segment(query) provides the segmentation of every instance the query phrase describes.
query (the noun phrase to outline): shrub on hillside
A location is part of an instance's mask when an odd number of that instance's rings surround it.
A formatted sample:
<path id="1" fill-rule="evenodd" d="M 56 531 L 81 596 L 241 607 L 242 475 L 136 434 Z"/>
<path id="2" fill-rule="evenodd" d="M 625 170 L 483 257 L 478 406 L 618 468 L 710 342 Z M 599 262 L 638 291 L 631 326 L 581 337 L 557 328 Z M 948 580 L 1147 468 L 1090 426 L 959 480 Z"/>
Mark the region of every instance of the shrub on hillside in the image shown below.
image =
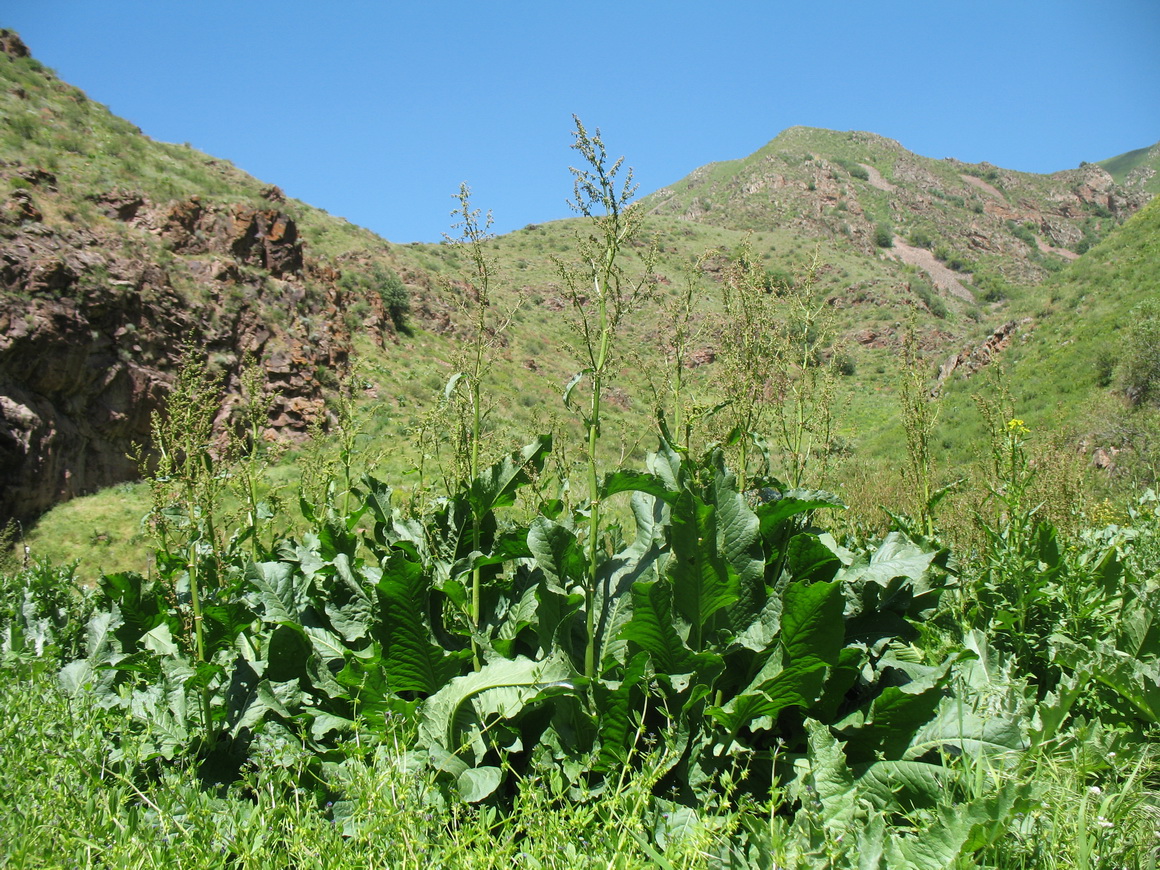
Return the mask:
<path id="1" fill-rule="evenodd" d="M 381 299 L 384 309 L 397 330 L 406 331 L 410 305 L 409 293 L 399 275 L 375 262 L 363 271 L 344 271 L 340 282 L 343 288 L 354 295 L 364 297 L 369 293 L 377 293 Z"/>
<path id="2" fill-rule="evenodd" d="M 1152 400 L 1160 399 L 1160 302 L 1150 300 L 1135 307 L 1129 315 L 1129 325 L 1122 345 L 1123 354 L 1116 368 L 1116 381 L 1118 387 L 1133 406 L 1138 406 Z"/>
<path id="3" fill-rule="evenodd" d="M 911 244 L 917 247 L 929 249 L 933 246 L 933 240 L 927 232 L 918 228 L 914 228 L 909 235 L 909 240 Z"/>
<path id="4" fill-rule="evenodd" d="M 875 227 L 874 240 L 877 247 L 888 248 L 893 246 L 893 231 L 891 226 L 886 223 L 880 223 Z"/>

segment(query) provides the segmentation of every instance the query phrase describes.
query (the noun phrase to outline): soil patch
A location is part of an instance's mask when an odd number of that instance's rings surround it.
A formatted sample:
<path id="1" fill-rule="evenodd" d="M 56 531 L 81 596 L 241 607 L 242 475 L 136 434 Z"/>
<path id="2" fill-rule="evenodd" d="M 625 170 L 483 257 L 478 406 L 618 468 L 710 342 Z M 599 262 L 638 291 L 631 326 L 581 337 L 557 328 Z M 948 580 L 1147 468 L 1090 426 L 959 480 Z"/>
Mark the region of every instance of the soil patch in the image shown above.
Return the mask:
<path id="1" fill-rule="evenodd" d="M 926 272 L 935 286 L 967 302 L 975 303 L 975 298 L 971 290 L 963 284 L 958 273 L 954 272 L 934 257 L 932 253 L 924 248 L 915 247 L 900 241 L 896 237 L 891 250 L 886 253 L 907 264 L 916 266 Z"/>

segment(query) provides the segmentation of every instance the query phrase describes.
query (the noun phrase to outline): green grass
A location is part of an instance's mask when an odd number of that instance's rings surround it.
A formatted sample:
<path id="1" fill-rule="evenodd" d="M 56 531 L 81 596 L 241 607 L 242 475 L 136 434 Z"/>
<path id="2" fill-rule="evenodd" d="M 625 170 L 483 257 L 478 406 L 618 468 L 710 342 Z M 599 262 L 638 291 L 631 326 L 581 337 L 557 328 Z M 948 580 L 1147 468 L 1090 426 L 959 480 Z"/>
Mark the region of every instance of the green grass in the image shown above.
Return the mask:
<path id="1" fill-rule="evenodd" d="M 1137 169 L 1151 169 L 1154 173 L 1142 184 L 1142 189 L 1152 194 L 1160 193 L 1160 164 L 1160 147 L 1154 145 L 1147 147 L 1133 150 L 1117 156 L 1099 162 L 1099 165 L 1109 172 L 1118 183 L 1123 184 L 1128 180 L 1128 174 Z"/>
<path id="2" fill-rule="evenodd" d="M 98 708 L 89 698 L 67 699 L 58 690 L 53 674 L 39 662 L 8 661 L 0 666 L 0 703 L 5 712 L 0 728 L 0 867 L 243 868 L 327 867 L 458 868 L 648 868 L 662 850 L 673 867 L 708 867 L 707 855 L 721 848 L 736 820 L 726 811 L 660 849 L 639 834 L 654 823 L 640 783 L 632 783 L 622 793 L 577 804 L 540 781 L 527 781 L 511 811 L 501 818 L 493 809 L 431 804 L 424 797 L 437 791 L 433 777 L 415 770 L 403 749 L 384 742 L 371 749 L 352 741 L 344 758 L 333 763 L 327 788 L 303 788 L 294 767 L 257 766 L 230 788 L 209 788 L 186 766 L 136 763 L 133 737 L 116 738 L 123 726 L 122 713 Z"/>

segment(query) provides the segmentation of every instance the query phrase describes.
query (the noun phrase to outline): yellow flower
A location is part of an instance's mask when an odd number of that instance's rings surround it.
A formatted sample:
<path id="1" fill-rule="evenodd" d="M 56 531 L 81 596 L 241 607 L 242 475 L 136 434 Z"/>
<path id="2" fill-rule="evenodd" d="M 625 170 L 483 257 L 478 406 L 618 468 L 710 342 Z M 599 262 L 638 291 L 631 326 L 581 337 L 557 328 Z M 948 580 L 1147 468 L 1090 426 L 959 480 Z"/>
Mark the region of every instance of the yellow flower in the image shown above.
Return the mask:
<path id="1" fill-rule="evenodd" d="M 1025 425 L 1023 420 L 1018 418 L 1011 418 L 1006 425 L 1007 431 L 1014 436 L 1022 436 L 1028 434 L 1029 430 Z"/>

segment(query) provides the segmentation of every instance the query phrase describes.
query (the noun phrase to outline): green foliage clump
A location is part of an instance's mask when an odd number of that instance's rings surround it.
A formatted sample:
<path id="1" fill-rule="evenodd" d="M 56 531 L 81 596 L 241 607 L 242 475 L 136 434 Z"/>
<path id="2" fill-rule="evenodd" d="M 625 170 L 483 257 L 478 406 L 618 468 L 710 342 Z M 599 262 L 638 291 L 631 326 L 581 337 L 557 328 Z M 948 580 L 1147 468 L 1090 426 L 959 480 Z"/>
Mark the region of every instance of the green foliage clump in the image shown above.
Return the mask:
<path id="1" fill-rule="evenodd" d="M 887 223 L 880 223 L 875 226 L 874 239 L 875 245 L 882 248 L 888 248 L 893 246 L 893 228 Z"/>
<path id="2" fill-rule="evenodd" d="M 934 243 L 932 238 L 926 230 L 915 227 L 909 234 L 908 238 L 910 243 L 917 247 L 931 249 Z"/>
<path id="3" fill-rule="evenodd" d="M 1115 368 L 1115 382 L 1133 407 L 1160 398 L 1160 303 L 1150 299 L 1130 311 L 1125 337 L 1121 345 L 1120 358 Z"/>
<path id="4" fill-rule="evenodd" d="M 410 311 L 410 294 L 399 275 L 377 262 L 372 262 L 367 268 L 357 270 L 349 269 L 343 271 L 340 283 L 343 288 L 356 297 L 363 297 L 371 293 L 375 294 L 381 302 L 384 311 L 389 317 L 395 329 L 405 332 L 408 326 L 407 321 Z"/>

